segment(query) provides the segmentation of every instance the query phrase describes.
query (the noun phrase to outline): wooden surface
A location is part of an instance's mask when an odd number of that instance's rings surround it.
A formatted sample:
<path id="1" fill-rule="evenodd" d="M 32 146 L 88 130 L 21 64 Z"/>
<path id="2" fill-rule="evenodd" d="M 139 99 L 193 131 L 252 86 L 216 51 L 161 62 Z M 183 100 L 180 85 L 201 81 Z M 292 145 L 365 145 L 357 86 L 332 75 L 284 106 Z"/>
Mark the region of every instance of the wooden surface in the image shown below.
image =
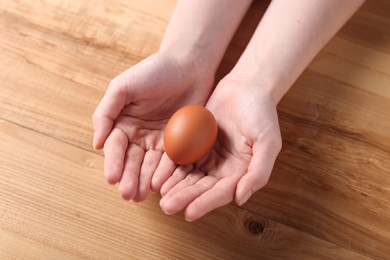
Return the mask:
<path id="1" fill-rule="evenodd" d="M 369 0 L 316 58 L 281 102 L 278 108 L 283 139 L 283 149 L 277 161 L 269 184 L 241 208 L 230 205 L 214 211 L 195 223 L 186 223 L 181 214 L 166 217 L 158 206 L 159 194 L 152 194 L 145 203 L 123 202 L 114 187 L 106 185 L 102 172 L 103 156 L 91 148 L 92 130 L 90 118 L 110 79 L 157 50 L 175 3 L 171 0 L 147 1 L 114 0 L 110 1 L 73 0 L 63 1 L 5 1 L 0 4 L 0 259 L 371 259 L 388 259 L 390 250 L 390 0 Z M 252 6 L 235 37 L 220 67 L 218 79 L 227 73 L 239 56 L 267 5 L 264 1 L 257 1 Z"/>

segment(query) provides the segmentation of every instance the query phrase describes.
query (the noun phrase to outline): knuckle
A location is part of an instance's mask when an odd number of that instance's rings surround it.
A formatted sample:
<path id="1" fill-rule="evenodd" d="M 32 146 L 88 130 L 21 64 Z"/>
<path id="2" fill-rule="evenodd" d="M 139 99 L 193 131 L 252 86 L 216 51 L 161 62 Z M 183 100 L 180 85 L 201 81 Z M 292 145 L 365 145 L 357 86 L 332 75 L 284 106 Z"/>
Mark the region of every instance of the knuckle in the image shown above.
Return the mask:
<path id="1" fill-rule="evenodd" d="M 279 137 L 275 140 L 275 144 L 274 144 L 276 149 L 278 153 L 281 151 L 282 147 L 283 143 L 282 145 L 282 141 L 281 137 Z"/>
<path id="2" fill-rule="evenodd" d="M 280 134 L 268 139 L 268 147 L 270 151 L 275 153 L 277 154 L 281 151 L 282 147 L 282 140 Z"/>
<path id="3" fill-rule="evenodd" d="M 108 87 L 111 88 L 119 85 L 120 83 L 120 78 L 121 77 L 117 76 L 113 78 L 109 83 Z"/>
<path id="4" fill-rule="evenodd" d="M 266 186 L 269 180 L 269 178 L 265 177 L 261 177 L 257 179 L 256 187 L 258 190 Z"/>
<path id="5" fill-rule="evenodd" d="M 121 74 L 115 77 L 110 81 L 108 86 L 108 90 L 118 90 L 122 89 L 122 86 L 125 85 L 125 77 Z"/>
<path id="6" fill-rule="evenodd" d="M 96 110 L 92 115 L 91 118 L 93 123 L 94 123 L 98 120 L 99 116 Z"/>

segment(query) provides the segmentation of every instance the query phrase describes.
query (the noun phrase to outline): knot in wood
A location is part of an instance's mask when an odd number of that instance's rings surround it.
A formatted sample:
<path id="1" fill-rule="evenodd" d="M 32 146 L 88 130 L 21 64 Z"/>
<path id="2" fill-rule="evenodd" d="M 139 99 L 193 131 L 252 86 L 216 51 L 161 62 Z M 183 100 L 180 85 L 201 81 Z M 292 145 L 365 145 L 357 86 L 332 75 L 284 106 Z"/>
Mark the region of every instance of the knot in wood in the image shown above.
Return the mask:
<path id="1" fill-rule="evenodd" d="M 262 233 L 264 229 L 264 225 L 261 223 L 257 221 L 250 221 L 248 225 L 248 228 L 250 232 L 254 234 L 258 234 Z"/>

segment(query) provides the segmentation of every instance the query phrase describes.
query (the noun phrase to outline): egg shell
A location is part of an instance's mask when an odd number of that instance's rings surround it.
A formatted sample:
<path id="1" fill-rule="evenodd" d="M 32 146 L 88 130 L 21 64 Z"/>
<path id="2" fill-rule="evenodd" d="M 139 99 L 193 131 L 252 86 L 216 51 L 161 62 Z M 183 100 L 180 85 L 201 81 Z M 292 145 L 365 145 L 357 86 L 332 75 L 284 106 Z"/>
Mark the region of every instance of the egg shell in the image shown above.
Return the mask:
<path id="1" fill-rule="evenodd" d="M 182 108 L 175 112 L 168 122 L 164 134 L 164 144 L 165 150 L 169 158 L 176 163 L 184 165 L 187 164 L 192 164 L 200 159 L 208 153 L 215 143 L 217 135 L 217 124 L 215 119 L 211 112 L 204 107 L 199 105 L 190 105 Z"/>

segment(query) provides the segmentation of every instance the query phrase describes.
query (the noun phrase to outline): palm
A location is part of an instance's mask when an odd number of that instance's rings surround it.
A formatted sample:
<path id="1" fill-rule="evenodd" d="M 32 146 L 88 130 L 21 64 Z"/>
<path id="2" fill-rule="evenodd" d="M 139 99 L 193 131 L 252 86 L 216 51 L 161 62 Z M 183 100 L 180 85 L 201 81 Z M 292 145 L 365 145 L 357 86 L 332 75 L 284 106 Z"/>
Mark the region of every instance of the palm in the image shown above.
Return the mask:
<path id="1" fill-rule="evenodd" d="M 123 198 L 139 201 L 145 199 L 149 191 L 151 177 L 158 164 L 170 164 L 169 160 L 164 159 L 162 139 L 164 128 L 169 118 L 177 109 L 186 104 L 204 104 L 208 97 L 210 90 L 212 78 L 205 78 L 201 81 L 194 79 L 194 72 L 188 73 L 188 68 L 182 66 L 175 60 L 157 54 L 152 56 L 126 71 L 112 81 L 106 93 L 94 114 L 95 137 L 97 136 L 96 147 L 100 148 L 104 142 L 105 164 L 105 174 L 109 183 L 119 183 L 119 189 Z"/>
<path id="2" fill-rule="evenodd" d="M 265 184 L 269 177 L 274 161 L 279 150 L 280 137 L 275 105 L 272 99 L 268 96 L 261 94 L 258 86 L 249 86 L 243 83 L 225 79 L 216 89 L 206 105 L 213 113 L 217 120 L 219 127 L 218 141 L 209 155 L 196 164 L 194 169 L 190 168 L 178 168 L 162 187 L 161 191 L 163 195 L 161 206 L 166 213 L 171 214 L 184 209 L 187 219 L 194 220 L 214 209 L 229 203 L 235 199 L 239 203 L 244 195 L 236 193 L 246 192 L 248 179 L 257 178 L 257 184 L 256 190 Z M 256 191 L 251 187 L 251 192 Z"/>

